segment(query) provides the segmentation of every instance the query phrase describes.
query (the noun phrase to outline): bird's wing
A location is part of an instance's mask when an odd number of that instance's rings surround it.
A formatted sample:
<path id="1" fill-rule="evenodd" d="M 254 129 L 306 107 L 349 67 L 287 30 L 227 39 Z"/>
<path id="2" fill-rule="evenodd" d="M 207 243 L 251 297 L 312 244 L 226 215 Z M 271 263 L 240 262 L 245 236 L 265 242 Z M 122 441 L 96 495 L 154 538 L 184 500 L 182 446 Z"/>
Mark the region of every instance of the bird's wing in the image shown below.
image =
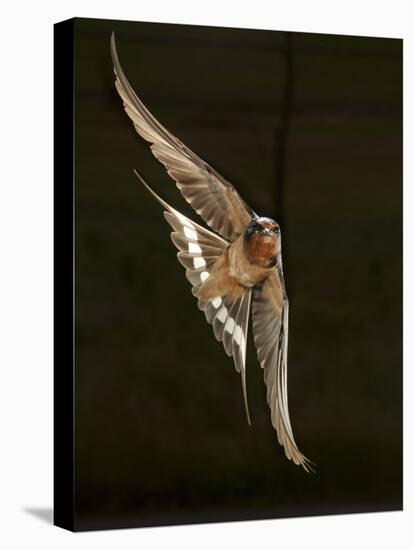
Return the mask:
<path id="1" fill-rule="evenodd" d="M 248 423 L 251 424 L 248 405 L 246 385 L 246 347 L 248 331 L 248 324 L 251 299 L 251 289 L 248 289 L 241 297 L 234 301 L 229 301 L 224 297 L 217 297 L 205 303 L 198 302 L 198 306 L 204 311 L 207 321 L 213 325 L 214 334 L 218 341 L 222 341 L 227 355 L 233 357 L 236 370 L 241 374 L 241 380 L 246 414 Z"/>
<path id="2" fill-rule="evenodd" d="M 147 109 L 133 90 L 125 76 L 119 62 L 117 54 L 114 35 L 112 33 L 111 44 L 111 50 L 116 80 L 116 88 L 123 101 L 125 110 L 131 119 L 139 135 L 151 144 L 150 148 L 154 156 L 165 165 L 167 172 L 176 182 L 178 188 L 186 200 L 212 229 L 231 241 L 235 240 L 243 231 L 255 214 L 244 202 L 233 186 L 222 177 L 211 167 L 190 150 L 179 140 L 163 127 Z"/>
<path id="3" fill-rule="evenodd" d="M 222 255 L 229 244 L 226 240 L 197 224 L 173 208 L 156 194 L 135 170 L 136 174 L 145 186 L 164 208 L 164 216 L 172 228 L 171 238 L 174 244 L 179 251 L 177 255 L 179 261 L 186 269 L 186 276 L 192 287 L 192 293 L 196 296 L 203 282 L 207 279 L 214 264 Z M 251 297 L 251 290 L 249 289 L 236 301 L 230 302 L 224 297 L 218 297 L 206 302 L 197 301 L 199 308 L 203 310 L 208 323 L 212 324 L 215 337 L 218 341 L 222 341 L 227 355 L 233 357 L 236 370 L 240 373 L 245 407 L 248 423 L 250 424 L 246 387 L 246 348 Z"/>
<path id="4" fill-rule="evenodd" d="M 294 439 L 290 421 L 288 407 L 287 384 L 288 319 L 288 300 L 285 293 L 282 268 L 274 270 L 264 283 L 256 287 L 253 292 L 252 317 L 254 338 L 258 359 L 264 371 L 264 378 L 267 388 L 267 401 L 271 410 L 271 418 L 272 424 L 277 431 L 278 441 L 284 448 L 286 456 L 296 464 L 302 466 L 307 471 L 312 470 L 310 461 L 300 452 Z"/>

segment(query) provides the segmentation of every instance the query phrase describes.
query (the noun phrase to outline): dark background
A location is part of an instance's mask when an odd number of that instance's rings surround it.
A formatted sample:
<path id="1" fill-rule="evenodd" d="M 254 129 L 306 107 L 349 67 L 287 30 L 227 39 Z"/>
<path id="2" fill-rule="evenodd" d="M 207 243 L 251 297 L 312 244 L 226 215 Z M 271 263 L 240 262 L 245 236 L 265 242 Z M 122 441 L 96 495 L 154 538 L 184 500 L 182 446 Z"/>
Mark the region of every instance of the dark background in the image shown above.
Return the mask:
<path id="1" fill-rule="evenodd" d="M 75 23 L 75 129 L 76 363 L 75 472 L 76 528 L 83 529 L 400 509 L 402 505 L 402 435 L 401 400 L 402 368 L 402 223 L 401 144 L 402 44 L 400 40 L 77 19 Z M 115 90 L 109 46 L 110 33 L 115 30 L 120 60 L 133 87 L 156 117 L 186 144 L 230 180 L 255 211 L 275 218 L 282 224 L 284 269 L 290 301 L 289 398 L 293 429 L 300 449 L 318 465 L 311 476 L 287 460 L 271 426 L 262 374 L 250 338 L 247 364 L 248 388 L 253 427 L 246 424 L 239 378 L 195 303 L 159 206 L 131 173 L 136 166 L 159 194 L 179 210 L 198 221 L 146 144 L 136 134 Z"/>

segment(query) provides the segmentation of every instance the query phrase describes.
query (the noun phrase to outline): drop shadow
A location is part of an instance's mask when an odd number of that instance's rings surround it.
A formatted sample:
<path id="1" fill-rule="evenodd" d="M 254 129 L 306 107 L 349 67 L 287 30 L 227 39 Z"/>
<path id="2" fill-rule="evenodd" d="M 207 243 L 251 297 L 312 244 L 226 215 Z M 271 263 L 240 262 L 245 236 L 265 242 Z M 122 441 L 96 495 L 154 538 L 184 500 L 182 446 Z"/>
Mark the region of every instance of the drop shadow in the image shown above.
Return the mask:
<path id="1" fill-rule="evenodd" d="M 28 508 L 24 508 L 24 512 L 33 516 L 49 524 L 49 525 L 53 525 L 53 509 L 51 508 L 41 508 L 32 507 Z"/>

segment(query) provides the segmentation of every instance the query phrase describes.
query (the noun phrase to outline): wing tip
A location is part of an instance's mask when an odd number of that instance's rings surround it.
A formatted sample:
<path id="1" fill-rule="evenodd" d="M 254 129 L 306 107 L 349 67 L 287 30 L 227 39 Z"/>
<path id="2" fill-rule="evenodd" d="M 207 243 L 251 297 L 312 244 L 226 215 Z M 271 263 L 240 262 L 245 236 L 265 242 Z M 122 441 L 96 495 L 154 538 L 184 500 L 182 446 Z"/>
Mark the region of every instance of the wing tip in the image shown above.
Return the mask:
<path id="1" fill-rule="evenodd" d="M 317 473 L 316 469 L 312 466 L 311 465 L 312 463 L 315 467 L 316 465 L 316 464 L 306 459 L 306 460 L 305 464 L 304 462 L 300 464 L 308 474 L 315 474 Z"/>
<path id="2" fill-rule="evenodd" d="M 246 379 L 246 374 L 245 365 L 241 373 L 241 378 L 242 388 L 244 403 L 245 411 L 248 425 L 251 427 L 252 426 L 250 414 L 249 409 L 247 392 Z"/>
<path id="3" fill-rule="evenodd" d="M 118 58 L 116 48 L 116 44 L 115 33 L 116 32 L 112 31 L 110 39 L 110 46 L 112 61 L 115 67 L 118 65 Z"/>
<path id="4" fill-rule="evenodd" d="M 166 210 L 166 211 L 173 212 L 173 210 L 171 206 L 158 195 L 153 190 L 146 182 L 142 176 L 138 171 L 137 169 L 133 169 L 133 172 L 135 175 L 141 182 L 152 195 Z"/>
<path id="5" fill-rule="evenodd" d="M 312 468 L 318 465 L 300 453 L 300 455 L 296 462 L 293 458 L 293 462 L 297 465 L 302 466 L 305 471 L 310 474 L 315 474 L 316 472 L 315 468 Z"/>
<path id="6" fill-rule="evenodd" d="M 135 167 L 133 170 L 133 172 L 134 174 L 146 188 L 148 190 L 154 195 L 156 196 L 156 195 L 149 185 L 146 182 L 143 177 L 138 171 Z"/>

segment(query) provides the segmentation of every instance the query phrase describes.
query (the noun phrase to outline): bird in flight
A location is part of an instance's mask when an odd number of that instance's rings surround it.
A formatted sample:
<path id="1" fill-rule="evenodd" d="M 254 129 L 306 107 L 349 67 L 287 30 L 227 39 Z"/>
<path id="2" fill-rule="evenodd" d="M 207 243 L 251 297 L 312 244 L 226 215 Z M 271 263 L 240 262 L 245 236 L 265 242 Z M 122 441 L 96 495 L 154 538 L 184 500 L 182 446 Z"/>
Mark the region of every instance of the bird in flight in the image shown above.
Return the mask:
<path id="1" fill-rule="evenodd" d="M 186 269 L 186 276 L 192 287 L 192 293 L 198 300 L 198 305 L 213 328 L 216 339 L 222 343 L 228 356 L 232 356 L 236 370 L 240 373 L 247 420 L 251 425 L 246 390 L 246 350 L 249 318 L 251 309 L 254 340 L 267 388 L 267 401 L 271 411 L 271 422 L 288 459 L 308 471 L 312 470 L 311 463 L 300 451 L 294 439 L 288 411 L 287 380 L 288 320 L 289 308 L 283 273 L 281 253 L 281 235 L 279 225 L 271 218 L 258 216 L 243 200 L 233 186 L 157 121 L 134 92 L 119 63 L 114 34 L 111 36 L 111 51 L 114 68 L 116 88 L 123 102 L 124 108 L 139 135 L 150 144 L 151 152 L 165 167 L 185 199 L 212 230 L 208 230 L 185 216 L 164 201 L 148 186 L 136 170 L 135 174 L 164 208 L 164 216 L 172 229 L 171 238 L 178 251 L 177 258 Z"/>

